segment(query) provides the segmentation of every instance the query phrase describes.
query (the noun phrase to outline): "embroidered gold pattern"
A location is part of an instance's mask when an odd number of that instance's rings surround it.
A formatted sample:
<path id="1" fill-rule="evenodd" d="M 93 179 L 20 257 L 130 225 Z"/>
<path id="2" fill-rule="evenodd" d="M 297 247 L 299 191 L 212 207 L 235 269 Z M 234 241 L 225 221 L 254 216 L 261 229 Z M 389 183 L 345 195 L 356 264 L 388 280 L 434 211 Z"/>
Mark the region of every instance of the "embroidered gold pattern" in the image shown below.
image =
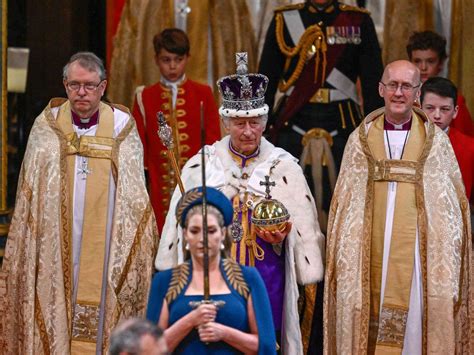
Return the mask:
<path id="1" fill-rule="evenodd" d="M 249 290 L 248 286 L 245 281 L 242 273 L 241 266 L 230 258 L 225 258 L 227 259 L 223 259 L 223 267 L 227 275 L 229 281 L 232 286 L 243 298 L 248 299 L 249 294 Z"/>
<path id="2" fill-rule="evenodd" d="M 92 342 L 96 342 L 97 338 L 98 325 L 99 321 L 99 305 L 83 304 L 78 302 L 75 306 L 73 322 L 72 337 L 76 340 L 88 341 Z"/>
<path id="3" fill-rule="evenodd" d="M 172 276 L 168 290 L 166 294 L 165 298 L 168 304 L 175 300 L 182 290 L 188 281 L 189 274 L 190 270 L 190 266 L 189 262 L 186 262 L 176 267 L 172 271 Z"/>
<path id="4" fill-rule="evenodd" d="M 408 313 L 408 309 L 403 309 L 396 307 L 383 306 L 381 312 L 379 326 L 379 330 L 377 339 L 377 343 L 390 346 L 403 347 L 405 331 Z"/>

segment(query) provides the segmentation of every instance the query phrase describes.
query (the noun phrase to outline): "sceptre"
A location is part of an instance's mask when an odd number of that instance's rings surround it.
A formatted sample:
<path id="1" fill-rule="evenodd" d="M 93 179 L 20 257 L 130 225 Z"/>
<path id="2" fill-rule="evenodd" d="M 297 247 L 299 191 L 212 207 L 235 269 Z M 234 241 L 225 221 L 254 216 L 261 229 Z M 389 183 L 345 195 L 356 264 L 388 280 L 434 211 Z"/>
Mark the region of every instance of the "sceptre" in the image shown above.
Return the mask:
<path id="1" fill-rule="evenodd" d="M 157 112 L 158 127 L 157 134 L 165 147 L 166 147 L 167 151 L 166 151 L 171 164 L 177 178 L 178 185 L 182 195 L 184 194 L 185 190 L 181 179 L 179 166 L 178 165 L 173 151 L 174 147 L 173 136 L 171 127 L 167 123 L 165 119 L 162 111 Z"/>

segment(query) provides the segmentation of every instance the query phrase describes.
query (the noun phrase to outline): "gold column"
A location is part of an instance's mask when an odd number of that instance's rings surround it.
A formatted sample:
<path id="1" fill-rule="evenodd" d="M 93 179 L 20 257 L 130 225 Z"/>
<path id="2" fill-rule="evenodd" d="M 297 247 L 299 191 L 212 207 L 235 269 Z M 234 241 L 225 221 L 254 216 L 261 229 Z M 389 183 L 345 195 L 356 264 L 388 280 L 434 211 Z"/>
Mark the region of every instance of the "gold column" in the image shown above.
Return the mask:
<path id="1" fill-rule="evenodd" d="M 465 96 L 467 106 L 471 113 L 474 111 L 474 95 L 471 94 L 474 92 L 474 82 L 470 74 L 474 63 L 474 51 L 466 44 L 471 42 L 474 35 L 474 27 L 472 24 L 472 19 L 474 15 L 474 2 L 471 0 L 452 0 L 451 36 L 451 47 L 449 51 L 450 58 L 449 65 L 449 77 L 457 86 Z"/>
<path id="2" fill-rule="evenodd" d="M 433 0 L 416 0 L 410 1 L 388 0 L 386 2 L 384 28 L 383 61 L 386 64 L 399 59 L 407 59 L 406 46 L 409 37 L 414 31 L 429 30 L 433 30 Z"/>

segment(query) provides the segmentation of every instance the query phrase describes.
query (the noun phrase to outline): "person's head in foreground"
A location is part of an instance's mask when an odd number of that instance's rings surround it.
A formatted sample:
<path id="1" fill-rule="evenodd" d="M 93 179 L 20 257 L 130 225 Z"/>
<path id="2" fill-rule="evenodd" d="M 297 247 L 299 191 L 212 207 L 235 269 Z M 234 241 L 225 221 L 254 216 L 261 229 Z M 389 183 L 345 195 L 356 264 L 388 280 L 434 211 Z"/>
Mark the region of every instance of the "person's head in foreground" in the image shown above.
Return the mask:
<path id="1" fill-rule="evenodd" d="M 419 99 L 420 91 L 420 71 L 415 65 L 405 60 L 398 60 L 388 64 L 385 68 L 382 78 L 379 84 L 379 95 L 384 98 L 385 106 L 385 116 L 388 121 L 394 124 L 402 124 L 408 121 L 411 117 L 412 110 L 415 100 Z"/>
<path id="2" fill-rule="evenodd" d="M 409 60 L 419 68 L 421 75 L 421 80 L 423 83 L 428 79 L 439 75 L 448 56 L 446 52 L 446 39 L 435 32 L 427 30 L 427 31 L 414 32 L 410 37 L 406 47 Z"/>
<path id="3" fill-rule="evenodd" d="M 109 353 L 111 355 L 165 355 L 169 354 L 166 342 L 161 328 L 144 319 L 134 318 L 121 322 L 114 330 L 111 335 Z"/>
<path id="4" fill-rule="evenodd" d="M 443 130 L 446 130 L 450 125 L 452 121 L 456 118 L 458 111 L 458 106 L 456 105 L 457 99 L 457 88 L 451 81 L 445 78 L 438 77 L 434 77 L 427 80 L 423 85 L 421 89 L 421 106 L 424 112 L 426 113 L 430 120 Z"/>
<path id="5" fill-rule="evenodd" d="M 72 111 L 77 114 L 80 118 L 89 118 L 98 110 L 101 99 L 104 94 L 107 84 L 105 67 L 102 60 L 93 53 L 89 52 L 78 52 L 72 56 L 67 64 L 63 67 L 63 84 L 65 88 L 67 96 L 71 104 Z"/>
<path id="6" fill-rule="evenodd" d="M 165 79 L 170 82 L 175 82 L 181 79 L 185 73 L 186 67 L 190 54 L 190 45 L 189 40 L 185 32 L 177 28 L 169 28 L 154 36 L 153 43 L 155 54 L 155 62 L 159 69 L 162 76 Z"/>
<path id="7" fill-rule="evenodd" d="M 268 79 L 265 75 L 253 73 L 247 74 L 247 53 L 236 53 L 237 70 L 237 74 L 226 76 L 217 81 L 218 88 L 222 97 L 222 104 L 219 111 L 224 126 L 227 132 L 230 136 L 231 145 L 231 149 L 240 154 L 247 156 L 257 152 L 267 121 L 269 108 L 265 101 L 265 93 L 268 83 Z"/>
<path id="8" fill-rule="evenodd" d="M 183 229 L 185 251 L 189 252 L 192 262 L 202 264 L 204 256 L 203 235 L 203 197 L 202 186 L 188 191 L 182 197 L 177 206 L 176 213 L 177 219 Z M 207 217 L 207 228 L 208 234 L 209 256 L 210 261 L 218 261 L 227 248 L 229 244 L 226 227 L 232 223 L 233 209 L 230 200 L 221 192 L 211 187 L 206 187 Z"/>

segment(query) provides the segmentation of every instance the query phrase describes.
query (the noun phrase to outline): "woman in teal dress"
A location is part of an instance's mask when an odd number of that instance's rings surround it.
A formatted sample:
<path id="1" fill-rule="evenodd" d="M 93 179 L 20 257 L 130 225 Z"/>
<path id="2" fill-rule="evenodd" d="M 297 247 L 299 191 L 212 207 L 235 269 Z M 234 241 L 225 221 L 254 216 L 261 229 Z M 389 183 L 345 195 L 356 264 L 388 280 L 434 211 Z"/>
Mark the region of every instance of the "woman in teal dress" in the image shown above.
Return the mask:
<path id="1" fill-rule="evenodd" d="M 165 329 L 165 336 L 169 349 L 175 354 L 276 354 L 276 341 L 269 300 L 263 281 L 256 269 L 239 265 L 226 257 L 226 246 L 230 245 L 225 228 L 232 222 L 233 209 L 229 200 L 218 190 L 208 187 L 206 191 L 209 256 L 209 275 L 211 300 L 215 303 L 195 305 L 203 299 L 203 263 L 204 257 L 202 235 L 202 188 L 189 190 L 182 198 L 176 209 L 177 218 L 183 229 L 185 249 L 189 257 L 187 261 L 175 268 L 157 273 L 154 277 L 151 288 L 147 312 L 147 318 Z"/>

